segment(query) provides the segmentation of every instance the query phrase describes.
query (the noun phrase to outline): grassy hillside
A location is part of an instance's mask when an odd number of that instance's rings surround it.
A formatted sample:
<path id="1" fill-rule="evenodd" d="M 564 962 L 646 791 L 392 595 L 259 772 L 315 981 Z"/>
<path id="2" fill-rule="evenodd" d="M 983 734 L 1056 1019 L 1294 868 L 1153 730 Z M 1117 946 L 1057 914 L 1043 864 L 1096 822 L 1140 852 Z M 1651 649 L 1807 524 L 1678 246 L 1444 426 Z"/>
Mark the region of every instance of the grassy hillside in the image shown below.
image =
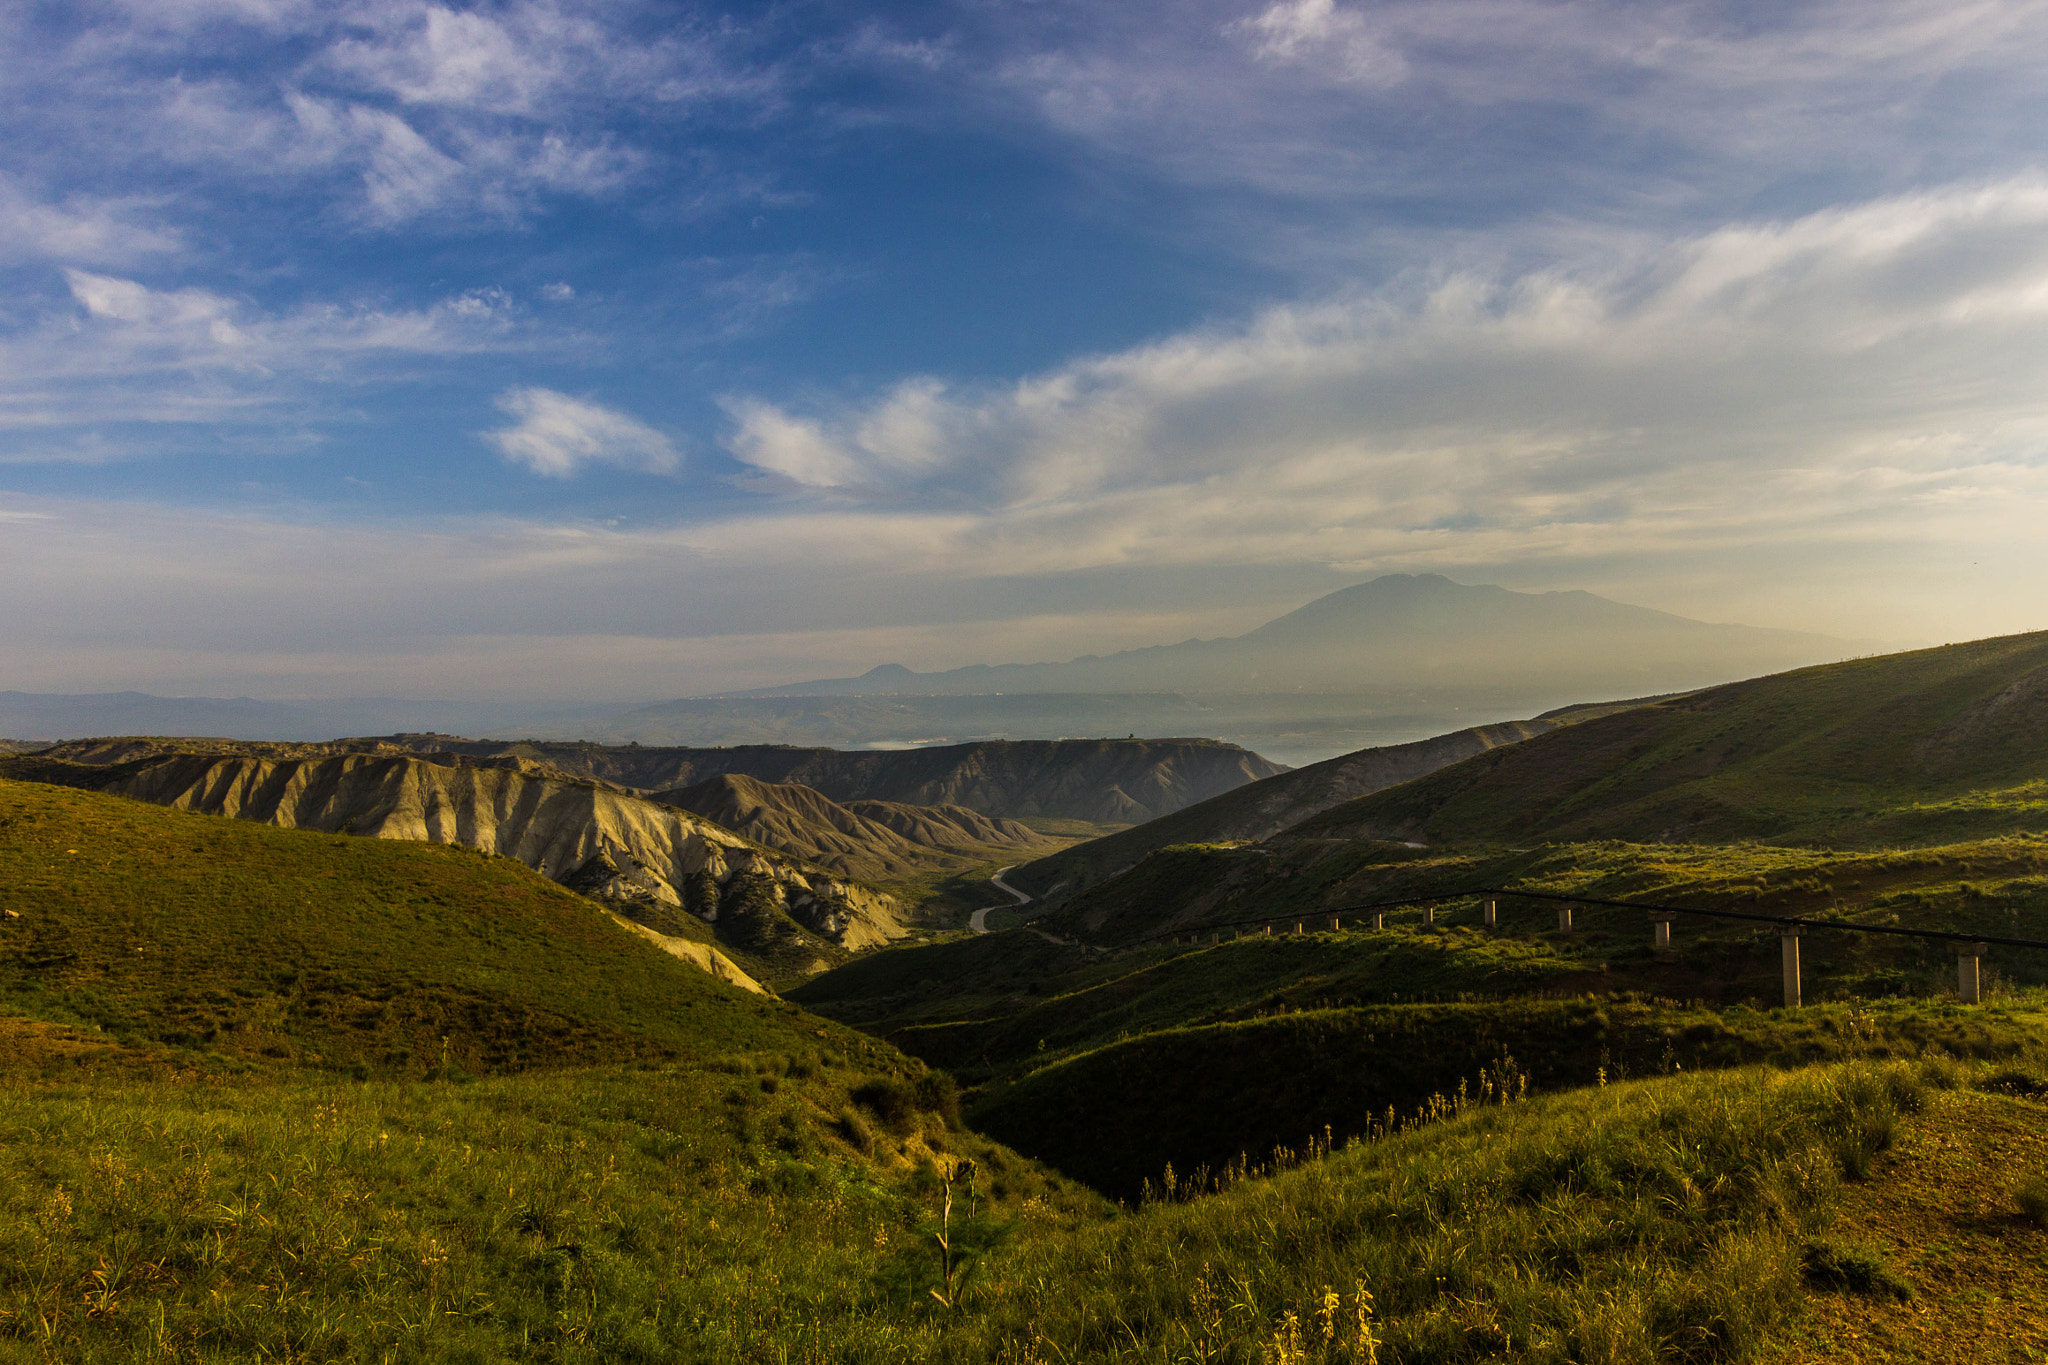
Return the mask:
<path id="1" fill-rule="evenodd" d="M 1117 1210 L 960 1124 L 950 1083 L 883 1043 L 715 982 L 519 864 L 447 847 L 341 838 L 210 818 L 72 790 L 6 782 L 0 796 L 0 983 L 0 1360 L 946 1362 L 1568 1359 L 1738 1359 L 1800 1327 L 1819 1350 L 1833 1343 L 1829 1267 L 1891 1264 L 1840 1240 L 1845 1207 L 1867 1227 L 1900 1211 L 1858 1194 L 1929 1112 L 1965 1116 L 1943 1159 L 2031 1121 L 2048 1080 L 2027 1050 L 2039 1027 L 2016 1012 L 1817 1011 L 1789 1026 L 1771 1017 L 1582 1003 L 1381 1007 L 1278 1015 L 1259 1007 L 1193 1055 L 1171 1053 L 1178 1029 L 1143 1034 L 1137 1083 L 1116 1074 L 1117 1044 L 1037 1069 L 982 1104 L 1014 1116 L 1039 1086 L 1041 1119 L 1088 1100 L 1104 1151 L 1194 1152 L 1195 1125 L 1229 1113 L 1302 1128 L 1328 1103 L 1399 1075 L 1425 1112 L 1329 1145 L 1225 1176 L 1220 1192 Z M 1676 1058 L 1853 1056 L 1930 1047 L 2001 1063 L 1676 1074 L 1622 1082 Z M 1986 1210 L 2023 1208 L 2032 1149 L 2019 1141 L 1967 1170 Z M 1116 988 L 1133 960 L 1047 945 L 1046 969 L 1078 992 Z M 1355 1061 L 1312 1091 L 1304 1067 L 1273 1065 L 1283 1037 L 1318 1059 Z M 1173 1109 L 1174 1088 L 1217 1063 L 1204 1120 Z M 1521 1073 L 1573 1081 L 1591 1058 L 1591 1087 L 1524 1099 Z M 908 953 L 871 959 L 880 983 L 919 993 Z M 1444 1084 L 1491 1043 L 1492 1089 Z M 1345 1034 L 1309 1035 L 1337 1014 L 1380 1022 Z M 986 981 L 1000 964 L 958 959 Z"/>
<path id="2" fill-rule="evenodd" d="M 1531 719 L 1476 727 L 1405 744 L 1370 748 L 1255 781 L 1138 826 L 1040 857 L 1018 869 L 1012 883 L 1040 897 L 1068 897 L 1136 863 L 1157 849 L 1181 844 L 1263 840 L 1343 802 L 1405 783 L 1468 758 L 1554 730 L 1638 706 L 1642 700 L 1566 707 Z"/>
<path id="3" fill-rule="evenodd" d="M 1862 852 L 1747 845 L 1554 844 L 1523 850 L 1410 849 L 1366 842 L 1301 842 L 1242 847 L 1194 846 L 1165 850 L 1037 923 L 1101 945 L 1131 945 L 1174 934 L 1203 934 L 1228 923 L 1235 933 L 1257 933 L 1264 922 L 1284 933 L 1299 921 L 1317 930 L 1335 907 L 1440 895 L 1436 928 L 1478 925 L 1479 905 L 1469 888 L 1489 887 L 2001 936 L 2048 939 L 2048 835 L 2019 835 L 1945 846 Z M 1640 911 L 1580 907 L 1572 934 L 1547 940 L 1595 971 L 1644 973 L 1628 984 L 1690 997 L 1740 998 L 1769 977 L 1729 976 L 1726 954 L 1777 934 L 1771 926 L 1681 917 L 1676 931 L 1677 963 L 1651 959 L 1647 923 Z M 1913 939 L 1816 932 L 1806 942 L 1810 982 L 1842 974 L 1842 990 L 1857 990 L 1856 977 L 1887 970 L 1911 974 L 1943 962 L 1946 948 Z M 1501 936 L 1553 935 L 1554 905 L 1503 898 Z M 2048 983 L 2048 963 L 2016 951 L 1990 960 L 2011 981 Z M 1387 911 L 1389 928 L 1421 928 L 1421 908 Z M 1889 990 L 1929 988 L 1897 978 Z"/>
<path id="4" fill-rule="evenodd" d="M 1324 1122 L 1351 1133 L 1389 1104 L 1410 1104 L 1511 1053 L 1540 1086 L 1588 1084 L 1603 1066 L 1694 1066 L 1833 1055 L 1859 1027 L 1881 1052 L 1927 1046 L 1929 1017 L 1956 1034 L 1940 1044 L 1968 1052 L 1988 1046 L 1972 1012 L 1947 1013 L 1956 968 L 1946 944 L 1916 938 L 1809 932 L 1802 951 L 1807 1014 L 1780 1014 L 1778 932 L 1770 925 L 1706 919 L 1679 922 L 1672 953 L 1655 952 L 1641 911 L 1580 907 L 1570 933 L 1558 932 L 1552 903 L 1504 898 L 1500 926 L 1486 930 L 1466 887 L 1485 886 L 2048 940 L 2048 840 L 2028 836 L 1940 848 L 1861 854 L 1751 846 L 1554 845 L 1520 853 L 1471 853 L 1355 843 L 1169 849 L 1024 930 L 885 954 L 823 975 L 802 988 L 806 1005 L 867 1029 L 982 1089 L 969 1108 L 992 1133 L 1103 1187 L 1128 1193 L 1168 1151 L 1179 1168 L 1298 1141 Z M 1997 949 L 1984 965 L 1994 993 L 2048 983 L 2048 953 Z M 1387 911 L 1387 928 L 1323 929 L 1334 906 L 1442 895 L 1433 925 L 1419 906 Z M 1998 1047 L 2016 1047 L 2045 1020 L 2031 1014 L 1999 1035 Z M 1563 1022 L 1575 1011 L 1601 1018 L 1592 1033 Z M 1048 943 L 1041 924 L 1087 941 Z"/>
<path id="5" fill-rule="evenodd" d="M 1981 1135 L 2041 1130 L 2036 1102 L 1935 1086 L 1996 1078 L 1966 1068 L 1847 1065 L 1783 1075 L 1756 1071 L 1663 1077 L 1530 1100 L 1446 1102 L 1439 1120 L 1341 1147 L 1205 1198 L 1163 1200 L 1116 1216 L 926 1115 L 858 1152 L 781 1061 L 771 1066 L 473 1083 L 0 1090 L 0 1358 L 28 1360 L 238 1360 L 860 1362 L 1105 1362 L 1742 1360 L 1791 1340 L 1849 1349 L 1840 1316 L 1862 1317 L 1910 1263 L 1860 1241 L 1872 1213 L 1892 1213 L 1889 1148 L 1914 1161 L 1934 1134 L 2020 1265 L 2048 1236 L 2017 1218 L 2032 1170 L 1991 1164 Z M 1936 1218 L 1915 1225 L 1949 1250 L 1974 1231 Z M 940 1162 L 968 1158 L 977 1169 L 955 1180 L 945 1223 Z M 958 1254 L 950 1284 L 933 1234 L 943 1229 Z"/>
<path id="6" fill-rule="evenodd" d="M 1539 1092 L 1597 1085 L 1624 1077 L 1703 1071 L 1762 1061 L 1785 1065 L 1850 1058 L 1917 1057 L 1936 1047 L 1946 1054 L 2008 1060 L 2038 1051 L 2048 1017 L 2036 1004 L 1965 1010 L 1961 1006 L 1889 1002 L 1867 1007 L 1815 1007 L 1793 1017 L 1742 1008 L 1722 1011 L 1632 999 L 1585 999 L 1301 1010 L 1232 1022 L 1135 1034 L 992 1086 L 968 1108 L 976 1128 L 1116 1197 L 1133 1198 L 1170 1163 L 1184 1177 L 1218 1171 L 1245 1156 L 1256 1164 L 1276 1148 L 1299 1149 L 1320 1135 L 1348 1140 L 1429 1105 L 1432 1095 L 1504 1084 Z"/>
<path id="7" fill-rule="evenodd" d="M 1641 841 L 1717 842 L 1750 839 L 1844 847 L 1942 843 L 2048 826 L 2048 631 L 1821 666 L 1716 688 L 1596 720 L 1477 757 L 1414 782 L 1337 806 L 1294 827 L 1290 834 L 1306 838 L 1384 838 L 1440 842 L 1626 839 Z"/>
<path id="8" fill-rule="evenodd" d="M 0 1011 L 81 1028 L 124 1047 L 176 1047 L 231 1063 L 297 1063 L 413 1076 L 444 1066 L 480 1073 L 631 1059 L 657 1061 L 739 1049 L 818 1043 L 792 1007 L 749 996 L 658 950 L 601 909 L 510 859 L 442 846 L 284 830 L 41 784 L 0 782 L 0 967 Z"/>

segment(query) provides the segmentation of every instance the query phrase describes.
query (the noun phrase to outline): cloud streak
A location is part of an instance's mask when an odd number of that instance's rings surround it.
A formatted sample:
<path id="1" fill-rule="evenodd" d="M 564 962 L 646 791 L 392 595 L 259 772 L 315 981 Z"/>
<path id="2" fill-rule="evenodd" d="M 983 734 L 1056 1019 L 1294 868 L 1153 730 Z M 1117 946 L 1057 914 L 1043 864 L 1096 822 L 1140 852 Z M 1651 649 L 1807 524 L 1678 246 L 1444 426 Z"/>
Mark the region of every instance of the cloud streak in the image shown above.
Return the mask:
<path id="1" fill-rule="evenodd" d="M 126 448 L 95 434 L 108 423 L 245 425 L 306 422 L 317 411 L 321 385 L 403 377 L 403 367 L 445 364 L 460 357 L 517 350 L 538 344 L 502 290 L 467 291 L 416 310 L 318 303 L 269 312 L 247 300 L 201 288 L 157 289 L 129 278 L 69 266 L 62 271 L 72 307 L 50 309 L 30 326 L 0 337 L 0 462 L 103 462 L 148 450 L 147 443 Z"/>
<path id="2" fill-rule="evenodd" d="M 905 519 L 955 497 L 973 507 L 974 539 L 1020 570 L 1299 559 L 1373 569 L 1468 561 L 1568 561 L 1612 553 L 1752 544 L 1787 536 L 1922 538 L 1914 524 L 2017 497 L 2035 506 L 2047 481 L 2048 184 L 2030 178 L 1883 200 L 1789 220 L 1739 225 L 1580 269 L 1561 267 L 1500 280 L 1455 273 L 1322 303 L 1273 308 L 1243 329 L 1203 331 L 1069 365 L 1011 386 L 961 389 L 918 378 L 863 406 L 806 412 L 735 399 L 731 453 L 777 479 Z"/>
<path id="3" fill-rule="evenodd" d="M 569 478 L 591 463 L 655 474 L 674 474 L 681 462 L 680 453 L 668 437 L 625 413 L 543 388 L 522 387 L 508 390 L 497 399 L 497 408 L 517 420 L 514 425 L 485 433 L 483 438 L 506 458 L 546 477 Z"/>

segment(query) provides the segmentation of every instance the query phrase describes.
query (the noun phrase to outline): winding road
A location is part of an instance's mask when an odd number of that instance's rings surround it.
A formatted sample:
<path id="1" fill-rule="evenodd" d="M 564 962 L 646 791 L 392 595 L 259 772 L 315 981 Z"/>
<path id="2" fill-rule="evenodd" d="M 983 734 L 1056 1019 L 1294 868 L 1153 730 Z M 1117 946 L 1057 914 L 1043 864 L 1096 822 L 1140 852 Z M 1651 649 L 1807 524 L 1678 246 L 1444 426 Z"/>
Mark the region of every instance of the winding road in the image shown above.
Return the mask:
<path id="1" fill-rule="evenodd" d="M 1015 865 L 1010 865 L 996 870 L 989 879 L 993 885 L 1013 898 L 1017 906 L 1029 904 L 1033 898 L 1003 881 L 1004 874 L 1012 870 Z M 973 912 L 970 921 L 970 927 L 976 933 L 987 933 L 986 918 L 991 909 L 1008 907 L 984 907 Z"/>

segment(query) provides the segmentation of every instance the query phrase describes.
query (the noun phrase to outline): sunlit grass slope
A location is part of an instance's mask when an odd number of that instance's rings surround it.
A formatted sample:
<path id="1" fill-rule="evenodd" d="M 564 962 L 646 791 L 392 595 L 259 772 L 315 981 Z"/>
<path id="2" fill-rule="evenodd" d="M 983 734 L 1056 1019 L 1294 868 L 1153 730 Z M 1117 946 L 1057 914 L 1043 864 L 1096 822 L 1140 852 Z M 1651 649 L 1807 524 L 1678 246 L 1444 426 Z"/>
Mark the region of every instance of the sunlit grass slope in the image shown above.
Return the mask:
<path id="1" fill-rule="evenodd" d="M 658 1061 L 742 1049 L 817 1045 L 820 1027 L 851 1048 L 871 1046 L 786 1005 L 749 996 L 658 950 L 600 909 L 515 862 L 455 847 L 321 835 L 198 815 L 66 788 L 0 781 L 0 907 L 13 913 L 0 919 L 0 1012 L 79 1028 L 66 1046 L 36 1046 L 37 1033 L 13 1028 L 19 1064 L 46 1054 L 54 1067 L 97 1058 L 80 1035 L 133 1048 L 174 1048 L 215 1065 L 282 1062 L 415 1076 L 445 1066 L 477 1073 L 628 1060 Z"/>
<path id="2" fill-rule="evenodd" d="M 1952 842 L 2048 827 L 2048 633 L 2035 633 L 1820 666 L 1724 686 L 1583 723 L 1485 754 L 1409 783 L 1332 808 L 1293 828 L 1302 837 L 1383 837 L 1441 842 L 1612 839 L 1711 842 L 1748 838 L 1849 847 Z"/>
<path id="3" fill-rule="evenodd" d="M 1447 898 L 1436 910 L 1438 927 L 1473 927 L 1480 918 L 1474 887 L 1497 887 L 1555 894 L 2048 940 L 2048 836 L 2018 835 L 1946 846 L 1855 852 L 1753 845 L 1552 844 L 1520 850 L 1409 849 L 1364 841 L 1240 847 L 1190 846 L 1160 851 L 1137 868 L 1091 890 L 1041 923 L 1107 945 L 1141 943 L 1171 934 L 1207 936 L 1213 926 L 1248 920 L 1317 927 L 1338 907 L 1431 896 Z M 1650 955 L 1647 922 L 1638 911 L 1580 907 L 1571 935 L 1555 935 L 1555 905 L 1503 898 L 1499 938 L 1545 942 L 1554 954 L 1605 975 L 1608 989 L 1650 989 L 1687 998 L 1732 999 L 1769 995 L 1776 978 L 1776 935 L 1772 928 L 1703 918 L 1678 920 L 1676 959 L 1661 962 Z M 1810 990 L 1866 994 L 1939 989 L 1953 967 L 1945 945 L 1896 937 L 1814 933 L 1804 944 Z M 2003 980 L 2048 982 L 2048 955 L 2011 952 L 1989 960 Z M 1421 909 L 1389 910 L 1389 927 L 1420 928 Z"/>
<path id="4" fill-rule="evenodd" d="M 752 1053 L 681 1067 L 575 1070 L 456 1083 L 269 1080 L 209 1085 L 150 1083 L 0 1087 L 0 1360 L 647 1361 L 853 1359 L 889 1350 L 927 1325 L 917 1301 L 940 1277 L 919 1242 L 940 1160 L 976 1163 L 951 1229 L 961 1249 L 1099 1215 L 1099 1205 L 919 1105 L 915 1091 L 811 1055 Z"/>
<path id="5" fill-rule="evenodd" d="M 956 1179 L 948 1240 L 980 1263 L 948 1284 L 935 1242 L 942 1197 L 934 1167 L 864 1160 L 827 1124 L 784 1062 L 764 1068 L 497 1078 L 466 1085 L 376 1082 L 281 1088 L 152 1085 L 0 1091 L 0 1359 L 187 1360 L 994 1362 L 1710 1361 L 1743 1359 L 1799 1322 L 1816 1263 L 1838 1263 L 1837 1214 L 1926 1103 L 1926 1085 L 1906 1066 L 1675 1076 L 1529 1100 L 1451 1106 L 1442 1121 L 1355 1145 L 1212 1196 L 1110 1216 L 927 1118 L 922 1127 L 948 1154 L 979 1157 L 973 1186 Z"/>
<path id="6" fill-rule="evenodd" d="M 968 1107 L 976 1128 L 1116 1197 L 1131 1198 L 1169 1162 L 1184 1174 L 1303 1145 L 1327 1131 L 1350 1138 L 1425 1105 L 1433 1094 L 1474 1088 L 1505 1065 L 1535 1092 L 1596 1085 L 1604 1078 L 1708 1070 L 1761 1061 L 1787 1066 L 1827 1060 L 1916 1057 L 1930 1052 L 2006 1060 L 2034 1055 L 2048 1030 L 2048 1015 L 2033 1001 L 1967 1009 L 1952 1003 L 1884 1002 L 1870 1007 L 1824 1006 L 1798 1011 L 1712 1010 L 1652 1000 L 1582 999 L 1295 1010 L 1240 1020 L 1132 1034 L 1036 1067 L 1012 1061 L 1014 1079 L 992 1082 Z M 940 1060 L 962 1041 L 940 1036 L 926 1054 Z M 915 1030 L 901 1036 L 906 1046 L 924 1052 L 927 1042 Z"/>

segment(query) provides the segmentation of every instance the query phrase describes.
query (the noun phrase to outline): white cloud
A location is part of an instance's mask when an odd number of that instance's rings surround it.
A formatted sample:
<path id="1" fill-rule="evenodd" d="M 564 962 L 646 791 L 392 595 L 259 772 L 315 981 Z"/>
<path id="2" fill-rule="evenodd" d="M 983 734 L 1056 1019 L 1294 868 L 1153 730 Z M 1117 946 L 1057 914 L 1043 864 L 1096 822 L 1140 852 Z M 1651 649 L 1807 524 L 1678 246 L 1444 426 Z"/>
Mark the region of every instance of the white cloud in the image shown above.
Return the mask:
<path id="1" fill-rule="evenodd" d="M 513 426 L 484 433 L 484 438 L 506 458 L 544 475 L 566 479 L 592 463 L 658 474 L 675 473 L 682 457 L 666 435 L 622 412 L 543 388 L 521 387 L 507 390 L 496 401 L 500 410 L 518 420 Z"/>
<path id="2" fill-rule="evenodd" d="M 98 265 L 117 265 L 177 251 L 181 245 L 180 235 L 173 229 L 136 222 L 138 216 L 158 207 L 153 201 L 74 196 L 61 203 L 49 203 L 32 196 L 14 179 L 0 173 L 0 258 L 21 261 L 40 259 Z"/>
<path id="3" fill-rule="evenodd" d="M 1167 24 L 1111 6 L 1038 5 L 1007 10 L 1001 41 L 985 53 L 987 89 L 1010 96 L 1028 116 L 1130 173 L 1236 194 L 1208 204 L 1208 229 L 1275 266 L 1303 274 L 1327 254 L 1356 259 L 1383 250 L 1412 212 L 1425 217 L 1439 253 L 1445 237 L 1508 221 L 1527 232 L 1616 219 L 1667 229 L 1744 202 L 1820 204 L 1819 195 L 1888 193 L 1934 175 L 2006 174 L 2039 158 L 2014 132 L 2038 122 L 2047 99 L 2048 5 L 2039 0 L 1977 0 L 1941 8 L 1904 0 L 1741 8 L 1700 0 L 1271 0 L 1253 6 L 1198 2 Z M 1334 209 L 1326 222 L 1300 223 L 1289 214 Z"/>
<path id="4" fill-rule="evenodd" d="M 745 24 L 699 25 L 689 17 L 641 6 L 526 0 L 471 7 L 412 0 L 351 0 L 322 6 L 291 0 L 122 0 L 113 12 L 54 45 L 44 33 L 17 35 L 37 51 L 7 74 L 16 93 L 9 131 L 18 143 L 59 152 L 93 167 L 124 166 L 156 179 L 173 166 L 184 191 L 195 169 L 218 181 L 325 191 L 355 222 L 386 230 L 422 220 L 516 220 L 535 212 L 545 195 L 610 196 L 659 165 L 714 195 L 722 176 L 693 157 L 690 136 L 676 137 L 674 123 L 707 115 L 750 119 L 782 100 L 785 78 L 775 66 L 743 56 Z M 133 255 L 84 258 L 104 265 Z"/>
<path id="5" fill-rule="evenodd" d="M 898 521 L 886 544 L 928 543 L 908 528 L 953 526 L 919 561 L 1000 564 L 1007 573 L 1103 572 L 1178 565 L 1324 563 L 1351 570 L 1737 554 L 1782 541 L 1849 555 L 1856 544 L 1962 544 L 1995 521 L 2004 536 L 2048 509 L 2048 185 L 2032 178 L 1884 200 L 1780 222 L 1748 223 L 1630 254 L 1498 280 L 1454 273 L 1321 303 L 1271 309 L 1244 329 L 1200 331 L 1066 366 L 1006 387 L 950 391 L 929 380 L 909 381 L 865 407 L 806 414 L 754 400 L 732 400 L 734 456 L 781 479 L 853 500 L 847 511 L 778 512 L 775 526 L 735 522 L 718 531 L 720 555 L 744 543 L 827 545 L 816 529 L 853 510 Z M 975 509 L 964 525 L 937 510 L 952 501 Z"/>
<path id="6" fill-rule="evenodd" d="M 62 272 L 75 308 L 53 311 L 0 338 L 0 431 L 45 433 L 30 445 L 10 440 L 7 459 L 98 463 L 143 452 L 148 444 L 94 435 L 94 427 L 111 422 L 219 423 L 230 426 L 303 419 L 317 407 L 317 385 L 341 379 L 403 378 L 391 368 L 536 345 L 536 337 L 519 329 L 515 306 L 502 290 L 484 289 L 446 297 L 425 308 L 399 309 L 315 303 L 267 312 L 247 300 L 200 288 L 156 289 L 137 280 L 70 267 Z"/>
<path id="7" fill-rule="evenodd" d="M 1280 0 L 1256 16 L 1231 27 L 1248 39 L 1258 58 L 1277 64 L 1328 65 L 1343 80 L 1382 85 L 1397 83 L 1406 73 L 1407 64 L 1400 55 L 1377 42 L 1360 10 L 1337 7 L 1333 0 Z"/>

